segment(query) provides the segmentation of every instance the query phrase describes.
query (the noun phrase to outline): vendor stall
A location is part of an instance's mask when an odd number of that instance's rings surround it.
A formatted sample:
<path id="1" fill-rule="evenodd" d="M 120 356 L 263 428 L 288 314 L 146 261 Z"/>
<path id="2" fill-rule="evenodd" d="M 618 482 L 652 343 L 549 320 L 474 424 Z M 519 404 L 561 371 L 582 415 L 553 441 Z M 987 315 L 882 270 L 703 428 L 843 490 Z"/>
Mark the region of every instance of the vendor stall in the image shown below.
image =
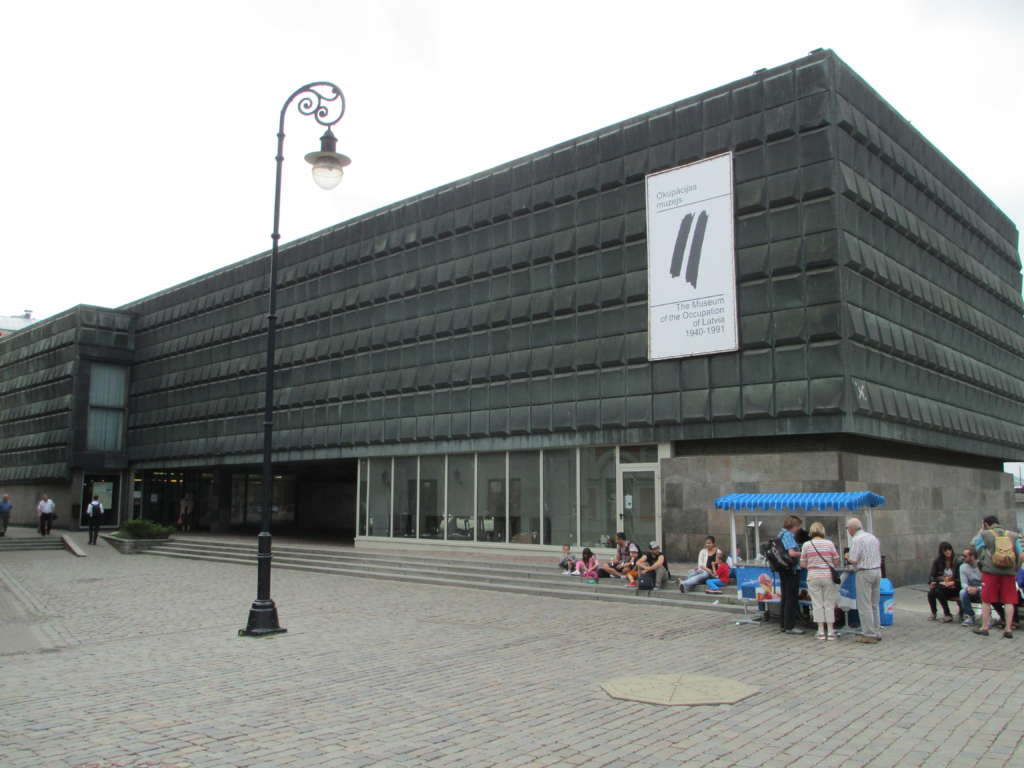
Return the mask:
<path id="1" fill-rule="evenodd" d="M 872 508 L 884 506 L 885 498 L 869 492 L 824 493 L 731 494 L 715 500 L 716 509 L 729 510 L 731 514 L 730 525 L 732 560 L 735 566 L 738 591 L 741 597 L 757 600 L 760 609 L 764 611 L 766 603 L 778 602 L 781 597 L 774 574 L 761 554 L 761 518 L 785 513 L 802 512 L 818 518 L 846 518 L 860 514 L 865 531 L 873 533 Z M 846 572 L 844 576 L 839 607 L 847 612 L 856 608 L 856 591 L 852 572 Z M 752 539 L 747 545 L 747 557 L 741 559 L 737 523 L 737 517 L 744 517 L 744 528 Z M 801 574 L 800 589 L 806 588 L 806 574 Z M 764 538 L 768 540 L 775 536 L 773 531 Z M 748 525 L 745 518 L 754 518 Z M 850 544 L 847 532 L 846 547 Z"/>

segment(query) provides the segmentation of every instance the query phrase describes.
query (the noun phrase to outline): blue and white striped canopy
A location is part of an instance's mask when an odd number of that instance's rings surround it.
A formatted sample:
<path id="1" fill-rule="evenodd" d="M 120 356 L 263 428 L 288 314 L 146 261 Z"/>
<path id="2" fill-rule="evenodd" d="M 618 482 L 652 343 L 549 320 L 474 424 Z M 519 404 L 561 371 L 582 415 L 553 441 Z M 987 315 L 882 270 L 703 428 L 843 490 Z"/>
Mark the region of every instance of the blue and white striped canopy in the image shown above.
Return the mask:
<path id="1" fill-rule="evenodd" d="M 883 506 L 886 498 L 869 492 L 845 492 L 841 493 L 791 493 L 745 494 L 734 493 L 715 500 L 715 508 L 725 510 L 772 510 L 776 511 L 815 510 L 853 510 Z"/>

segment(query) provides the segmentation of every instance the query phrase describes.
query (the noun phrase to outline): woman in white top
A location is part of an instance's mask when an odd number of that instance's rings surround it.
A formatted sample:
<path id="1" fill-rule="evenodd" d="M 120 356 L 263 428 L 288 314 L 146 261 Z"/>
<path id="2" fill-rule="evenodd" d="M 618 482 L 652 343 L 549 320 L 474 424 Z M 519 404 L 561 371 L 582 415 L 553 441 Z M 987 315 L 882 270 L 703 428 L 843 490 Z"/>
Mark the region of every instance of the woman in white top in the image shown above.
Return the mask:
<path id="1" fill-rule="evenodd" d="M 801 552 L 800 565 L 807 570 L 807 579 L 808 591 L 811 598 L 813 618 L 819 625 L 819 631 L 816 637 L 820 640 L 837 640 L 833 626 L 838 587 L 832 580 L 830 566 L 837 568 L 840 564 L 839 554 L 834 544 L 826 538 L 824 525 L 819 521 L 811 526 L 809 533 L 811 538 L 803 545 Z"/>

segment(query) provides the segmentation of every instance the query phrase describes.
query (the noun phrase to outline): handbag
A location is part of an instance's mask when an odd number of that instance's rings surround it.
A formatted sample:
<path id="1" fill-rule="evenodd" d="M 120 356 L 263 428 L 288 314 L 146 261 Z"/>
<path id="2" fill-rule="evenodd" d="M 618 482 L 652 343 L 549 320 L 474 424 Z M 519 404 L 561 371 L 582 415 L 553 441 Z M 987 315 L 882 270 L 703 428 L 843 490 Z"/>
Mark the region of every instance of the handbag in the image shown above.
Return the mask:
<path id="1" fill-rule="evenodd" d="M 840 585 L 842 581 L 841 577 L 834 567 L 830 564 L 826 562 L 826 564 L 830 571 L 832 582 L 837 585 Z M 821 559 L 824 561 L 824 558 L 817 549 L 812 540 L 810 541 L 812 547 Z"/>

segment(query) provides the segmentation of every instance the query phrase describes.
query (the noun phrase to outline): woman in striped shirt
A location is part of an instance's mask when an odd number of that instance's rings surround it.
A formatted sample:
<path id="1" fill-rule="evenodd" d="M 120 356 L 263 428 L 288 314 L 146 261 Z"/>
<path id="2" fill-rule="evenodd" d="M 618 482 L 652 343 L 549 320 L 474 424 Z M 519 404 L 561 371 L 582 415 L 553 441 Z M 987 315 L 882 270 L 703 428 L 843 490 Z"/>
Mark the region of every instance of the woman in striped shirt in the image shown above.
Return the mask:
<path id="1" fill-rule="evenodd" d="M 819 624 L 819 631 L 816 637 L 820 640 L 837 640 L 833 629 L 834 613 L 839 587 L 832 581 L 830 565 L 837 568 L 840 564 L 839 554 L 834 544 L 826 538 L 824 525 L 818 521 L 811 526 L 809 533 L 811 538 L 803 545 L 801 552 L 800 565 L 807 570 L 807 583 L 812 605 L 813 620 Z"/>

